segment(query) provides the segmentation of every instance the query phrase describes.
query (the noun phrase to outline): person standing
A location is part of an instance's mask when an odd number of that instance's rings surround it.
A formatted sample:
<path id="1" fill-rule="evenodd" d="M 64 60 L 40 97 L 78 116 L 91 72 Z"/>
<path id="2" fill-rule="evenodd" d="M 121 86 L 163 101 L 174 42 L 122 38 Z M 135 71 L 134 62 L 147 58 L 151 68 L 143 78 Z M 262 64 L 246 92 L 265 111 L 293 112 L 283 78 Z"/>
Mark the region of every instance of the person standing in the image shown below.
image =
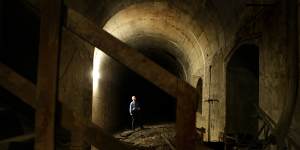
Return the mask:
<path id="1" fill-rule="evenodd" d="M 133 131 L 138 124 L 142 130 L 143 129 L 143 125 L 141 119 L 141 109 L 140 104 L 137 100 L 136 96 L 132 96 L 131 100 L 132 98 L 132 100 L 129 107 L 129 112 L 131 116 L 132 120 L 132 124 L 131 125 Z"/>

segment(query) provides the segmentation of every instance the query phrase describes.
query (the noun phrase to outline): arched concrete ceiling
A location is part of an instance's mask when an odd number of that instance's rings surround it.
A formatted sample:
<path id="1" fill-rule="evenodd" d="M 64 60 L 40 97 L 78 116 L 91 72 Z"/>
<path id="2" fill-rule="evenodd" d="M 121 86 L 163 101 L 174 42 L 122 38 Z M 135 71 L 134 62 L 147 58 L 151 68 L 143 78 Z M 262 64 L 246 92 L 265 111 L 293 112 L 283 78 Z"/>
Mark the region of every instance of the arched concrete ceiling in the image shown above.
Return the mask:
<path id="1" fill-rule="evenodd" d="M 172 52 L 183 65 L 188 76 L 188 80 L 194 87 L 199 77 L 201 77 L 205 80 L 205 76 L 207 76 L 207 67 L 211 64 L 213 56 L 218 52 L 230 49 L 234 40 L 235 34 L 240 24 L 237 21 L 242 15 L 243 10 L 246 0 L 241 2 L 234 2 L 238 0 L 230 0 L 230 3 L 214 0 L 210 1 L 204 0 L 88 0 L 75 0 L 73 1 L 65 0 L 65 3 L 70 7 L 81 13 L 88 18 L 111 33 L 118 38 L 125 42 L 132 41 L 130 45 L 134 47 L 133 43 L 143 43 L 141 39 L 145 36 L 152 39 L 161 39 L 180 50 Z"/>
<path id="2" fill-rule="evenodd" d="M 107 21 L 103 28 L 117 38 L 124 42 L 129 44 L 133 47 L 141 47 L 141 45 L 149 46 L 151 43 L 156 46 L 163 45 L 171 45 L 170 48 L 163 48 L 169 51 L 169 53 L 173 54 L 183 66 L 187 75 L 187 79 L 192 85 L 196 85 L 190 79 L 194 76 L 204 77 L 205 55 L 209 49 L 206 44 L 203 44 L 203 40 L 207 40 L 207 38 L 201 38 L 205 33 L 203 30 L 195 20 L 185 13 L 173 7 L 170 7 L 166 2 L 144 2 L 131 5 L 119 11 Z"/>

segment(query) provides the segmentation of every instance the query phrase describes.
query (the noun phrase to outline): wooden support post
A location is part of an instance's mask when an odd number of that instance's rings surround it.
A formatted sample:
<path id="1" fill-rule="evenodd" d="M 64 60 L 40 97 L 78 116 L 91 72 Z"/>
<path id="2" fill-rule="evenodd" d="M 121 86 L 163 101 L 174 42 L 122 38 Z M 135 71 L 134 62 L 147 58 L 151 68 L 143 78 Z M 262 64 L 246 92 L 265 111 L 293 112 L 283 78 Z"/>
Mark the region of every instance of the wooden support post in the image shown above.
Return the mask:
<path id="1" fill-rule="evenodd" d="M 176 121 L 176 150 L 194 150 L 196 145 L 195 141 L 196 135 L 195 118 L 196 120 L 196 102 L 197 96 L 195 92 L 191 91 L 187 91 L 185 86 L 186 85 L 179 81 L 178 85 L 177 100 Z"/>
<path id="2" fill-rule="evenodd" d="M 57 98 L 58 68 L 58 60 L 60 45 L 61 18 L 61 10 L 62 0 L 42 0 L 41 3 L 41 13 L 40 34 L 39 57 L 38 68 L 37 91 L 37 100 L 35 128 L 36 137 L 35 142 L 35 150 L 54 150 L 55 148 L 54 130 L 55 126 L 55 102 Z"/>

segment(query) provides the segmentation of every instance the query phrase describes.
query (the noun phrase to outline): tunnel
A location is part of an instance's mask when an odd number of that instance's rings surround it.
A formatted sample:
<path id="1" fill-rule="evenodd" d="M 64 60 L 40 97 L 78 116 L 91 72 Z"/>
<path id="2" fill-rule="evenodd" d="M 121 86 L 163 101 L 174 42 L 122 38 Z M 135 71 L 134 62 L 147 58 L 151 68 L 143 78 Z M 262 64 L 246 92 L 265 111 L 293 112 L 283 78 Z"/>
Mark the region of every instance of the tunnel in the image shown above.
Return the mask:
<path id="1" fill-rule="evenodd" d="M 145 2 L 143 3 L 133 4 L 118 11 L 107 20 L 103 27 L 103 29 L 142 54 L 175 76 L 180 79 L 190 83 L 196 86 L 199 77 L 202 77 L 205 72 L 198 68 L 204 68 L 204 63 L 202 49 L 195 34 L 202 32 L 195 30 L 194 24 L 186 24 L 189 22 L 182 22 L 177 20 L 184 18 L 192 22 L 190 17 L 180 11 L 170 7 L 167 3 L 159 2 Z M 142 106 L 143 124 L 175 123 L 176 115 L 176 99 L 163 91 L 148 81 L 141 77 L 101 51 L 96 48 L 94 54 L 93 73 L 91 73 L 93 77 L 93 97 L 92 120 L 97 124 L 107 131 L 111 133 L 124 129 L 130 128 L 130 124 L 129 105 L 131 101 L 131 96 L 136 95 Z"/>
<path id="2" fill-rule="evenodd" d="M 40 141 L 49 143 L 46 148 L 63 149 L 88 149 L 96 147 L 100 149 L 122 149 L 129 142 L 137 150 L 136 143 L 145 140 L 139 146 L 161 149 L 174 146 L 178 149 L 193 149 L 194 142 L 198 146 L 221 146 L 213 149 L 259 149 L 254 146 L 273 148 L 286 145 L 287 149 L 299 149 L 300 130 L 299 104 L 295 98 L 298 79 L 290 74 L 296 73 L 296 55 L 298 46 L 297 37 L 298 32 L 296 0 L 266 3 L 259 1 L 237 1 L 175 0 L 111 0 L 107 1 L 95 0 L 63 0 L 63 3 L 57 3 L 56 9 L 43 8 L 43 3 L 47 1 L 52 4 L 50 0 L 5 0 L 0 2 L 0 45 L 1 49 L 0 62 L 0 149 L 34 149 L 34 144 L 39 145 Z M 131 130 L 131 117 L 129 113 L 129 104 L 133 95 L 137 97 L 142 109 L 142 121 L 147 129 Z M 47 86 L 40 86 L 44 77 L 51 78 L 46 70 L 51 64 L 55 67 L 52 82 L 58 84 L 52 88 Z M 58 59 L 46 66 L 43 62 L 42 54 L 54 55 Z M 52 97 L 52 105 L 40 105 L 45 98 L 38 96 L 44 91 L 48 92 L 46 99 Z M 56 48 L 48 52 L 41 45 L 57 40 Z M 286 134 L 277 139 L 277 143 L 270 140 L 277 131 Z M 131 56 L 119 57 L 119 50 L 130 50 Z M 48 11 L 56 14 L 58 19 L 52 22 L 51 15 L 47 16 Z M 40 115 L 42 109 L 51 109 L 50 115 Z M 164 82 L 169 86 L 161 86 L 158 78 L 169 78 Z M 43 127 L 49 127 L 50 135 L 41 133 Z M 54 37 L 46 34 L 54 29 L 58 31 Z M 141 66 L 127 62 L 135 62 L 136 58 L 140 58 Z M 161 68 L 174 75 L 177 79 L 160 70 Z M 43 18 L 53 24 L 43 25 Z M 157 70 L 161 72 L 155 76 L 150 74 Z M 18 142 L 19 136 L 27 138 Z M 48 121 L 47 126 L 38 122 Z M 49 44 L 45 47 L 51 48 L 55 44 Z M 145 60 L 141 54 L 151 60 Z M 259 117 L 255 105 L 260 111 Z M 47 137 L 43 139 L 35 134 Z M 153 62 L 162 67 L 157 68 Z M 150 73 L 145 65 L 149 65 Z M 153 84 L 160 85 L 163 90 Z M 46 40 L 47 35 L 52 39 Z M 172 96 L 163 91 L 168 91 Z"/>
<path id="3" fill-rule="evenodd" d="M 144 124 L 154 124 L 175 122 L 176 116 L 176 99 L 163 91 L 145 79 L 105 54 L 98 49 L 95 49 L 94 60 L 93 83 L 93 110 L 94 118 L 100 122 L 102 122 L 104 128 L 111 132 L 123 129 L 130 128 L 131 119 L 129 113 L 129 104 L 131 101 L 131 96 L 135 95 L 142 107 L 142 120 Z M 183 67 L 176 57 L 169 53 L 170 49 L 175 48 L 171 46 L 165 46 L 170 44 L 161 45 L 158 41 L 168 43 L 162 39 L 158 40 L 153 40 L 148 37 L 146 38 L 138 39 L 141 41 L 130 41 L 129 44 L 131 45 L 141 53 L 177 77 L 183 79 L 185 78 L 185 73 Z M 94 72 L 96 69 L 98 73 Z"/>
<path id="4" fill-rule="evenodd" d="M 259 54 L 258 47 L 250 44 L 246 44 L 239 47 L 234 53 L 228 63 L 227 68 L 227 75 L 226 73 L 227 81 L 226 113 L 226 131 L 228 135 L 233 136 L 244 142 L 248 142 L 252 140 L 256 135 L 258 128 L 258 117 L 257 113 L 256 108 L 259 104 L 259 83 L 258 85 L 259 77 Z"/>

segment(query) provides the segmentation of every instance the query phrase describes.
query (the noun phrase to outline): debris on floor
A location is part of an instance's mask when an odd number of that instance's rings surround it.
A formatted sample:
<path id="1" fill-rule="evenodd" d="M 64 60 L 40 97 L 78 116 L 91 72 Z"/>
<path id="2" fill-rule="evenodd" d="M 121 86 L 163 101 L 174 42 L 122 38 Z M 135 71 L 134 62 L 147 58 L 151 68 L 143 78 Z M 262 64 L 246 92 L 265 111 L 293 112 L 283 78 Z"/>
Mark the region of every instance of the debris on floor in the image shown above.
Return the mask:
<path id="1" fill-rule="evenodd" d="M 171 150 L 175 149 L 175 124 L 163 124 L 159 125 L 148 125 L 144 126 L 144 129 L 142 129 L 138 128 L 133 131 L 134 130 L 128 130 L 115 134 L 115 138 L 119 139 L 121 141 L 133 146 L 137 147 L 137 149 L 150 150 Z"/>
<path id="2" fill-rule="evenodd" d="M 136 150 L 175 150 L 175 135 L 176 133 L 175 128 L 175 124 L 161 124 L 157 125 L 148 125 L 144 126 L 144 130 L 139 128 L 134 130 L 126 130 L 115 134 L 114 137 L 127 144 L 131 146 L 135 147 Z M 203 145 L 198 143 L 195 149 L 209 150 L 211 150 L 210 149 Z"/>

